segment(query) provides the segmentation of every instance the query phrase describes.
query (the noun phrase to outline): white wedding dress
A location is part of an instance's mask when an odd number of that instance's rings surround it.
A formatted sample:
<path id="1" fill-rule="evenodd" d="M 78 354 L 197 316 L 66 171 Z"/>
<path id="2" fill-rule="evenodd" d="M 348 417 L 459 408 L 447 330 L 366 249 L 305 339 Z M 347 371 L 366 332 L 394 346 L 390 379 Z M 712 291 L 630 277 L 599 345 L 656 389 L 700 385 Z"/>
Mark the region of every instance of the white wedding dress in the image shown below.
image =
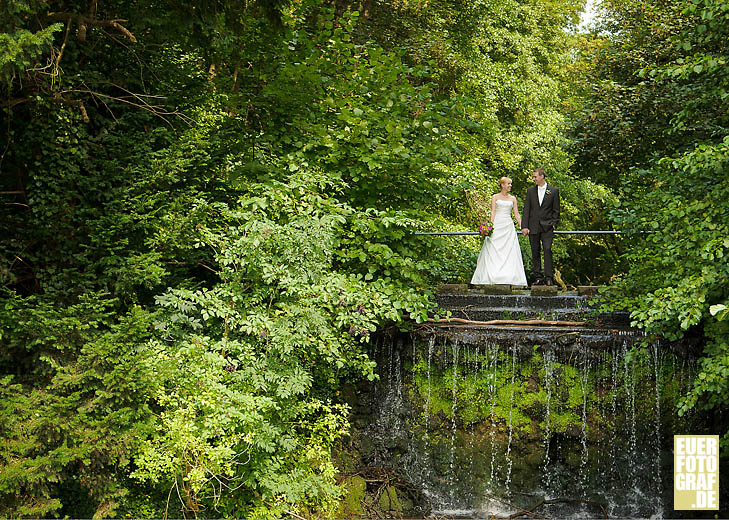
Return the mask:
<path id="1" fill-rule="evenodd" d="M 508 284 L 518 286 L 527 286 L 522 256 L 515 227 L 511 216 L 513 201 L 496 200 L 496 210 L 492 220 L 494 228 L 491 236 L 485 238 L 484 242 L 477 261 L 477 265 L 471 281 L 475 285 Z"/>

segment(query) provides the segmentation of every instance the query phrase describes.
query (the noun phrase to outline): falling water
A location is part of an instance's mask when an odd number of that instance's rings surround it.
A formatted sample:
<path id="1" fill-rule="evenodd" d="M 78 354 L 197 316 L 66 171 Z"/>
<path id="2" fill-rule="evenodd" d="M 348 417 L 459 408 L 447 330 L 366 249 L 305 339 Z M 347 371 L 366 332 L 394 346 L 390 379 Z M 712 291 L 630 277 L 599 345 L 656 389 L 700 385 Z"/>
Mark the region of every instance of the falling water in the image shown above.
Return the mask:
<path id="1" fill-rule="evenodd" d="M 624 377 L 624 382 L 626 394 L 628 402 L 629 426 L 628 457 L 629 462 L 637 460 L 637 441 L 636 418 L 636 405 L 635 401 L 636 397 L 636 370 L 635 361 L 631 362 L 631 358 L 627 354 L 628 347 L 625 341 L 623 345 L 624 353 L 624 364 L 625 368 Z M 636 472 L 637 464 L 633 463 L 627 463 L 627 469 L 628 475 L 627 482 L 634 485 L 639 474 Z M 630 493 L 630 502 L 629 506 L 632 512 L 637 511 L 638 506 L 636 493 Z M 634 487 L 633 492 L 638 488 Z"/>
<path id="2" fill-rule="evenodd" d="M 505 484 L 506 495 L 509 496 L 510 489 L 511 475 L 513 465 L 513 461 L 511 457 L 511 446 L 513 435 L 513 422 L 512 424 L 514 399 L 515 381 L 516 349 L 516 343 L 512 347 L 512 368 L 511 377 L 510 402 L 508 426 L 509 430 L 508 442 L 506 451 L 507 473 Z"/>
<path id="3" fill-rule="evenodd" d="M 620 358 L 620 351 L 617 347 L 613 347 L 612 351 L 611 368 L 611 378 L 610 403 L 611 407 L 610 422 L 610 435 L 609 442 L 610 464 L 610 469 L 614 472 L 618 466 L 616 462 L 616 456 L 618 452 L 616 445 L 617 437 L 617 406 L 618 398 Z M 614 491 L 616 478 L 612 477 L 611 482 L 610 491 Z"/>
<path id="4" fill-rule="evenodd" d="M 495 511 L 493 500 L 504 500 L 518 507 L 528 507 L 537 499 L 578 497 L 603 502 L 610 516 L 652 516 L 663 511 L 661 448 L 669 426 L 661 418 L 661 409 L 680 383 L 678 372 L 673 380 L 666 377 L 672 367 L 660 345 L 633 355 L 629 338 L 619 337 L 602 354 L 593 346 L 574 342 L 564 345 L 505 340 L 495 335 L 477 342 L 465 335 L 441 342 L 432 334 L 416 349 L 417 363 L 428 373 L 409 378 L 400 365 L 411 353 L 410 345 L 391 343 L 380 348 L 383 358 L 380 363 L 381 390 L 374 402 L 373 422 L 381 431 L 373 459 L 397 465 L 428 496 L 436 514 L 487 516 Z M 578 504 L 549 506 L 548 514 L 557 517 L 567 515 L 600 516 L 591 505 L 577 512 Z M 389 450 L 393 453 L 389 459 L 378 457 Z M 680 361 L 674 364 L 677 372 L 683 367 Z M 497 513 L 508 516 L 513 510 Z"/>
<path id="5" fill-rule="evenodd" d="M 431 335 L 428 341 L 427 368 L 427 394 L 424 408 L 425 422 L 425 431 L 426 439 L 429 434 L 430 426 L 430 413 L 431 391 L 431 365 L 432 357 L 435 341 L 435 335 Z"/>
<path id="6" fill-rule="evenodd" d="M 388 375 L 387 379 L 388 387 L 388 396 L 390 393 L 392 388 L 393 380 L 393 343 L 388 341 L 388 354 L 387 358 L 388 362 Z"/>
<path id="7" fill-rule="evenodd" d="M 627 410 L 629 423 L 628 460 L 635 460 L 637 449 L 635 397 L 635 364 L 630 362 L 630 358 L 627 354 L 627 342 L 623 342 L 624 375 L 624 385 L 627 401 Z M 635 480 L 635 467 L 632 463 L 627 465 L 628 475 L 628 480 L 631 482 Z"/>
<path id="8" fill-rule="evenodd" d="M 552 482 L 552 473 L 549 469 L 550 460 L 549 457 L 549 447 L 551 438 L 550 421 L 550 416 L 552 388 L 552 382 L 554 362 L 554 355 L 551 350 L 547 350 L 544 354 L 544 370 L 545 374 L 544 381 L 546 393 L 545 421 L 545 432 L 544 447 L 545 453 L 543 467 L 543 477 L 546 494 L 549 496 L 553 489 Z"/>
<path id="9" fill-rule="evenodd" d="M 603 440 L 603 436 L 600 432 L 601 425 L 596 424 L 595 433 L 593 436 L 596 440 L 596 448 L 592 451 L 597 469 L 597 476 L 600 481 L 605 481 L 605 466 L 602 460 L 602 456 L 604 452 Z M 592 394 L 595 398 L 597 414 L 598 417 L 603 417 L 607 414 L 604 408 L 605 404 L 605 400 L 601 398 L 601 392 L 606 383 L 605 376 L 598 376 L 594 381 L 594 390 Z M 609 357 L 608 352 L 601 352 L 599 358 L 598 367 L 606 367 Z"/>
<path id="10" fill-rule="evenodd" d="M 497 387 L 496 383 L 498 366 L 498 348 L 490 346 L 487 342 L 486 350 L 491 368 L 492 369 L 489 375 L 489 382 L 488 386 L 489 390 L 490 406 L 490 421 L 491 425 L 489 437 L 490 436 L 491 459 L 490 462 L 490 475 L 489 486 L 491 490 L 495 489 L 494 477 L 495 473 L 495 452 L 496 454 L 495 443 L 496 428 L 495 419 L 495 410 Z"/>
<path id="11" fill-rule="evenodd" d="M 474 468 L 475 460 L 474 454 L 475 438 L 475 421 L 468 425 L 469 433 L 468 437 L 469 469 L 469 473 L 474 474 L 475 466 Z M 480 347 L 476 346 L 475 351 L 468 350 L 472 353 L 471 362 L 469 365 L 470 379 L 470 384 L 467 378 L 465 383 L 471 387 L 475 386 L 478 372 L 478 366 Z"/>
<path id="12" fill-rule="evenodd" d="M 661 448 L 661 383 L 662 361 L 662 353 L 661 353 L 659 344 L 657 341 L 653 343 L 652 348 L 655 372 L 655 451 L 660 454 Z M 660 457 L 656 457 L 655 462 L 655 466 L 653 471 L 654 479 L 654 483 L 656 491 L 655 495 L 657 499 L 657 509 L 663 510 L 662 492 L 660 462 Z"/>
<path id="13" fill-rule="evenodd" d="M 587 466 L 588 458 L 587 435 L 587 405 L 589 373 L 589 359 L 587 355 L 587 350 L 583 348 L 583 353 L 581 362 L 579 376 L 583 399 L 582 410 L 581 440 L 582 450 L 580 464 L 580 489 L 582 496 L 585 496 L 587 487 Z"/>
<path id="14" fill-rule="evenodd" d="M 453 345 L 453 372 L 452 395 L 452 419 L 451 442 L 449 469 L 450 482 L 451 482 L 450 494 L 452 504 L 455 499 L 455 485 L 457 478 L 457 476 L 454 471 L 455 446 L 456 432 L 456 419 L 457 397 L 458 354 L 459 348 L 458 339 Z"/>
<path id="15" fill-rule="evenodd" d="M 381 355 L 382 343 L 382 339 L 378 338 L 375 342 L 373 348 L 373 359 L 380 359 Z M 375 392 L 379 389 L 379 385 L 380 383 L 379 378 L 376 378 L 373 383 L 373 385 Z"/>

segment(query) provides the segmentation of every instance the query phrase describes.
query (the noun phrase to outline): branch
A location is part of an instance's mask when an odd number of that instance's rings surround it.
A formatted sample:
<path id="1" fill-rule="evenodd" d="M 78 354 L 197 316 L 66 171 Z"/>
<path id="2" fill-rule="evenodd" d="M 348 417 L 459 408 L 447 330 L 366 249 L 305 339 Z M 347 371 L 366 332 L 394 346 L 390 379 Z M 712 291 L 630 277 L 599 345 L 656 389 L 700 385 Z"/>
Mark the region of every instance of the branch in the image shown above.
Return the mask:
<path id="1" fill-rule="evenodd" d="M 58 93 L 59 95 L 69 93 L 81 93 L 88 94 L 99 99 L 103 102 L 102 98 L 120 102 L 148 111 L 166 122 L 170 127 L 175 128 L 165 116 L 178 116 L 187 122 L 191 119 L 184 114 L 175 110 L 171 111 L 162 105 L 154 105 L 147 102 L 145 98 L 159 98 L 159 96 L 154 96 L 138 94 L 130 94 L 130 96 L 122 97 L 108 95 L 88 89 L 68 89 Z M 133 101 L 126 98 L 131 98 L 137 100 L 138 102 Z"/>
<path id="2" fill-rule="evenodd" d="M 164 262 L 169 265 L 197 265 L 209 270 L 214 273 L 219 275 L 220 272 L 209 266 L 201 262 L 189 262 L 173 260 Z"/>
<path id="3" fill-rule="evenodd" d="M 67 99 L 63 98 L 62 101 L 70 105 L 77 107 L 81 113 L 84 123 L 89 123 L 90 119 L 86 110 L 85 106 L 81 100 Z"/>
<path id="4" fill-rule="evenodd" d="M 22 97 L 24 98 L 16 98 L 8 100 L 8 101 L 3 104 L 5 108 L 11 109 L 16 106 L 22 104 L 26 103 L 30 101 L 30 98 L 26 97 Z"/>
<path id="5" fill-rule="evenodd" d="M 501 320 L 479 321 L 469 320 L 458 318 L 447 318 L 437 321 L 429 318 L 427 322 L 442 326 L 446 326 L 451 323 L 465 324 L 470 325 L 485 326 L 508 325 L 550 326 L 578 327 L 583 326 L 587 323 L 583 321 L 540 320 Z"/>
<path id="6" fill-rule="evenodd" d="M 546 502 L 542 499 L 534 505 L 528 509 L 516 508 L 521 510 L 520 511 L 512 514 L 507 517 L 508 520 L 513 520 L 521 516 L 529 516 L 533 517 L 544 518 L 544 515 L 540 515 L 534 512 L 536 509 Z"/>
<path id="7" fill-rule="evenodd" d="M 290 515 L 298 520 L 310 520 L 306 518 L 296 514 L 288 510 L 282 509 L 283 512 Z M 275 506 L 269 502 L 265 500 L 262 501 L 271 508 L 274 508 Z"/>
<path id="8" fill-rule="evenodd" d="M 71 17 L 67 21 L 65 34 L 63 42 L 60 49 L 55 61 L 55 75 L 57 72 L 61 58 L 66 47 L 69 35 L 71 23 Z"/>
<path id="9" fill-rule="evenodd" d="M 86 26 L 107 27 L 112 27 L 121 33 L 132 42 L 137 42 L 136 37 L 119 22 L 126 22 L 129 20 L 123 19 L 99 20 L 93 17 L 80 14 L 68 13 L 50 13 L 46 16 L 51 20 L 58 21 L 65 21 L 70 25 L 71 21 L 77 24 L 79 28 L 79 40 L 83 42 L 85 38 L 85 34 Z"/>
<path id="10" fill-rule="evenodd" d="M 131 32 L 114 20 L 107 21 L 99 21 L 91 25 L 106 26 L 110 26 L 116 29 L 126 36 L 131 42 L 136 43 L 137 40 Z M 121 21 L 127 21 L 125 20 L 118 20 Z"/>

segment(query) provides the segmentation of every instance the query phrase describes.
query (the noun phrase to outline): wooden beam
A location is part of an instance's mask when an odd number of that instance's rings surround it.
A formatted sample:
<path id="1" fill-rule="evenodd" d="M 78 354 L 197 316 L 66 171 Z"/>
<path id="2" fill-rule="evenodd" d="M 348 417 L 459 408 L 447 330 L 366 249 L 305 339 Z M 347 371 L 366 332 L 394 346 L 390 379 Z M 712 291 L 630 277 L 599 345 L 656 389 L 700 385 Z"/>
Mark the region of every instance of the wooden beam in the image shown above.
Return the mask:
<path id="1" fill-rule="evenodd" d="M 428 319 L 427 322 L 437 325 L 444 326 L 451 324 L 463 324 L 481 326 L 516 325 L 525 326 L 550 326 L 579 327 L 583 326 L 587 323 L 583 321 L 542 320 L 499 320 L 479 321 L 469 320 L 458 318 L 449 318 L 438 320 Z"/>

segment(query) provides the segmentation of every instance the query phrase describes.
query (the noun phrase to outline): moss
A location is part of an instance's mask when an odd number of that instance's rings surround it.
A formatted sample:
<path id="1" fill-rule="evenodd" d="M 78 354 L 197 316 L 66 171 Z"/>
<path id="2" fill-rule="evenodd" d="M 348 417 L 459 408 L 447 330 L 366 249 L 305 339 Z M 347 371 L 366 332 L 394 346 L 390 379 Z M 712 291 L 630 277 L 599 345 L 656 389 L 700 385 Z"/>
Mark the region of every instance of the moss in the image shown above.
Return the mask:
<path id="1" fill-rule="evenodd" d="M 564 433 L 573 431 L 576 426 L 581 428 L 582 422 L 582 417 L 571 411 L 560 413 L 554 413 L 550 414 L 550 430 L 554 433 Z"/>
<path id="2" fill-rule="evenodd" d="M 346 478 L 341 484 L 343 491 L 343 498 L 340 504 L 340 507 L 337 513 L 337 517 L 342 518 L 349 518 L 363 515 L 362 502 L 366 495 L 366 482 L 364 478 L 358 475 L 354 475 Z"/>
<path id="3" fill-rule="evenodd" d="M 379 505 L 380 510 L 393 513 L 397 515 L 401 515 L 403 510 L 402 505 L 398 497 L 395 487 L 391 486 L 386 486 L 381 495 L 380 494 Z"/>
<path id="4" fill-rule="evenodd" d="M 454 384 L 453 351 L 450 345 L 441 345 L 433 350 L 429 371 L 426 347 L 413 362 L 413 375 L 408 393 L 419 418 L 415 428 L 422 433 L 428 425 L 430 443 L 443 442 L 450 443 L 450 434 L 439 436 L 436 426 L 449 426 L 454 419 L 459 431 L 473 430 L 483 425 L 491 427 L 492 418 L 498 432 L 507 433 L 510 425 L 513 434 L 526 440 L 543 436 L 547 406 L 546 372 L 543 349 L 535 345 L 530 356 L 518 355 L 513 366 L 514 352 L 509 350 L 460 350 L 455 383 L 455 408 L 454 403 Z M 649 352 L 637 353 L 627 359 L 619 352 L 605 354 L 599 361 L 591 362 L 586 375 L 581 352 L 553 361 L 549 407 L 550 432 L 574 437 L 582 435 L 583 412 L 587 418 L 587 435 L 621 428 L 625 420 L 625 403 L 635 388 L 635 395 L 655 394 L 655 368 Z M 669 410 L 680 391 L 678 383 L 667 374 L 661 378 L 664 388 L 661 397 L 663 411 Z M 655 400 L 635 399 L 635 412 L 642 417 L 655 414 Z M 623 403 L 617 408 L 617 417 L 612 417 L 612 401 Z M 616 371 L 612 359 L 614 355 L 620 356 Z M 663 365 L 670 373 L 670 363 L 667 359 Z"/>

